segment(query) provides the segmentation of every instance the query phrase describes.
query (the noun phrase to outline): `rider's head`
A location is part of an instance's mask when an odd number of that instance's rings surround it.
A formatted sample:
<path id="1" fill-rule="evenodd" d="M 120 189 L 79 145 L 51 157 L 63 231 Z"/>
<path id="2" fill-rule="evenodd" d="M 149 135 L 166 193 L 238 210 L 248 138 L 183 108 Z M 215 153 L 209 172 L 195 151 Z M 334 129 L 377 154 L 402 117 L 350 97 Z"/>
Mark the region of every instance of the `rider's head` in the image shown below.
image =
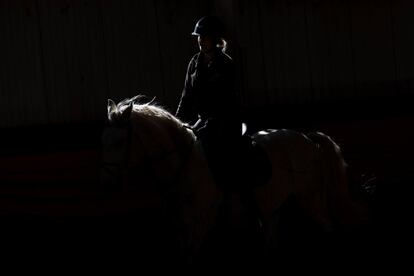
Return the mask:
<path id="1" fill-rule="evenodd" d="M 199 19 L 194 28 L 192 35 L 197 36 L 198 38 L 198 43 L 200 50 L 205 53 L 211 52 L 217 48 L 221 48 L 225 50 L 226 43 L 223 38 L 224 30 L 224 26 L 222 22 L 217 17 L 213 16 L 205 16 Z"/>

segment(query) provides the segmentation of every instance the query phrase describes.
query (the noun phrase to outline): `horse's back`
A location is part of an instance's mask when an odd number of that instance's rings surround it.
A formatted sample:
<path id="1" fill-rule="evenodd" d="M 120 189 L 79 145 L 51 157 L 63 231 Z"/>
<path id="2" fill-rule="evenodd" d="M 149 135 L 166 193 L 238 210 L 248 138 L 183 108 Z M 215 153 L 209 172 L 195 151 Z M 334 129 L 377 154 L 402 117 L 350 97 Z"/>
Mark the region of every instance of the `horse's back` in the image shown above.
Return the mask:
<path id="1" fill-rule="evenodd" d="M 274 164 L 276 162 L 280 169 L 284 169 L 296 172 L 298 173 L 307 171 L 314 162 L 316 157 L 317 157 L 318 147 L 315 143 L 302 133 L 293 130 L 281 129 L 270 129 L 265 131 L 261 131 L 253 135 L 254 140 L 264 148 L 268 154 L 268 156 Z"/>

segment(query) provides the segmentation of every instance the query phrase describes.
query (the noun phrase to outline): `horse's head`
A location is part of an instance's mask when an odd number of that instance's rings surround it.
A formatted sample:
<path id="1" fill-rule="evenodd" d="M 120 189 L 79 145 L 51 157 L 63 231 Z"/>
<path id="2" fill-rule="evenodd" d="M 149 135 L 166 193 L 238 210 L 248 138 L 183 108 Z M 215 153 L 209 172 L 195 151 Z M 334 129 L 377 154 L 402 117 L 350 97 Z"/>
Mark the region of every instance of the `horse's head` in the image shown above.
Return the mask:
<path id="1" fill-rule="evenodd" d="M 109 185 L 116 184 L 125 180 L 125 173 L 126 171 L 125 166 L 127 165 L 129 156 L 128 152 L 129 148 L 130 117 L 133 106 L 133 102 L 131 102 L 126 105 L 116 105 L 113 101 L 109 99 L 107 108 L 108 114 L 108 119 L 106 128 L 105 128 L 102 136 L 103 152 L 103 169 L 101 177 L 103 182 Z"/>
<path id="2" fill-rule="evenodd" d="M 193 133 L 180 121 L 164 109 L 150 103 L 137 104 L 138 96 L 115 105 L 114 101 L 108 100 L 108 125 L 104 132 L 103 137 L 104 180 L 113 186 L 118 186 L 122 190 L 134 193 L 141 199 L 150 194 L 158 198 L 159 208 L 164 208 L 179 234 L 184 247 L 198 247 L 215 216 L 217 205 L 220 199 L 220 194 L 213 182 L 209 173 L 206 161 Z"/>

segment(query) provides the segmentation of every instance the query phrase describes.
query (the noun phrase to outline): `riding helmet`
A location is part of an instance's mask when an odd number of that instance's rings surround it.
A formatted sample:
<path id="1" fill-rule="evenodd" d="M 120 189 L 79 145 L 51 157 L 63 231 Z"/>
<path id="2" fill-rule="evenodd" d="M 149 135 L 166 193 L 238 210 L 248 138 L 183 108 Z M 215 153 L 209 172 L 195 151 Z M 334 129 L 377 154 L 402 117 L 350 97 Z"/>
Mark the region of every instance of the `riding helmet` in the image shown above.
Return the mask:
<path id="1" fill-rule="evenodd" d="M 217 37 L 221 37 L 223 35 L 224 31 L 224 26 L 220 19 L 215 16 L 205 16 L 200 19 L 199 19 L 194 28 L 192 35 L 196 36 L 203 35 L 209 35 Z"/>

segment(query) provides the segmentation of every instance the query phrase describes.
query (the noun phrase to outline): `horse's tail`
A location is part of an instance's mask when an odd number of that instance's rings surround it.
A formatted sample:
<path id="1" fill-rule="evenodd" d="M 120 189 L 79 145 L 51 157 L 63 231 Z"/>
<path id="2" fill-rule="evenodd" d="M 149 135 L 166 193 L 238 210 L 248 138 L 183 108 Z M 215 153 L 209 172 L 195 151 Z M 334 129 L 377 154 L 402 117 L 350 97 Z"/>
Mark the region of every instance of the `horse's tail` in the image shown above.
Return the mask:
<path id="1" fill-rule="evenodd" d="M 349 189 L 347 175 L 346 171 L 347 165 L 343 157 L 340 147 L 334 142 L 332 138 L 325 134 L 320 132 L 307 133 L 307 137 L 319 146 L 321 168 L 323 186 L 326 190 L 326 196 L 329 220 L 335 225 L 346 226 L 361 224 L 366 218 L 366 213 L 365 209 L 354 201 L 351 196 Z"/>

